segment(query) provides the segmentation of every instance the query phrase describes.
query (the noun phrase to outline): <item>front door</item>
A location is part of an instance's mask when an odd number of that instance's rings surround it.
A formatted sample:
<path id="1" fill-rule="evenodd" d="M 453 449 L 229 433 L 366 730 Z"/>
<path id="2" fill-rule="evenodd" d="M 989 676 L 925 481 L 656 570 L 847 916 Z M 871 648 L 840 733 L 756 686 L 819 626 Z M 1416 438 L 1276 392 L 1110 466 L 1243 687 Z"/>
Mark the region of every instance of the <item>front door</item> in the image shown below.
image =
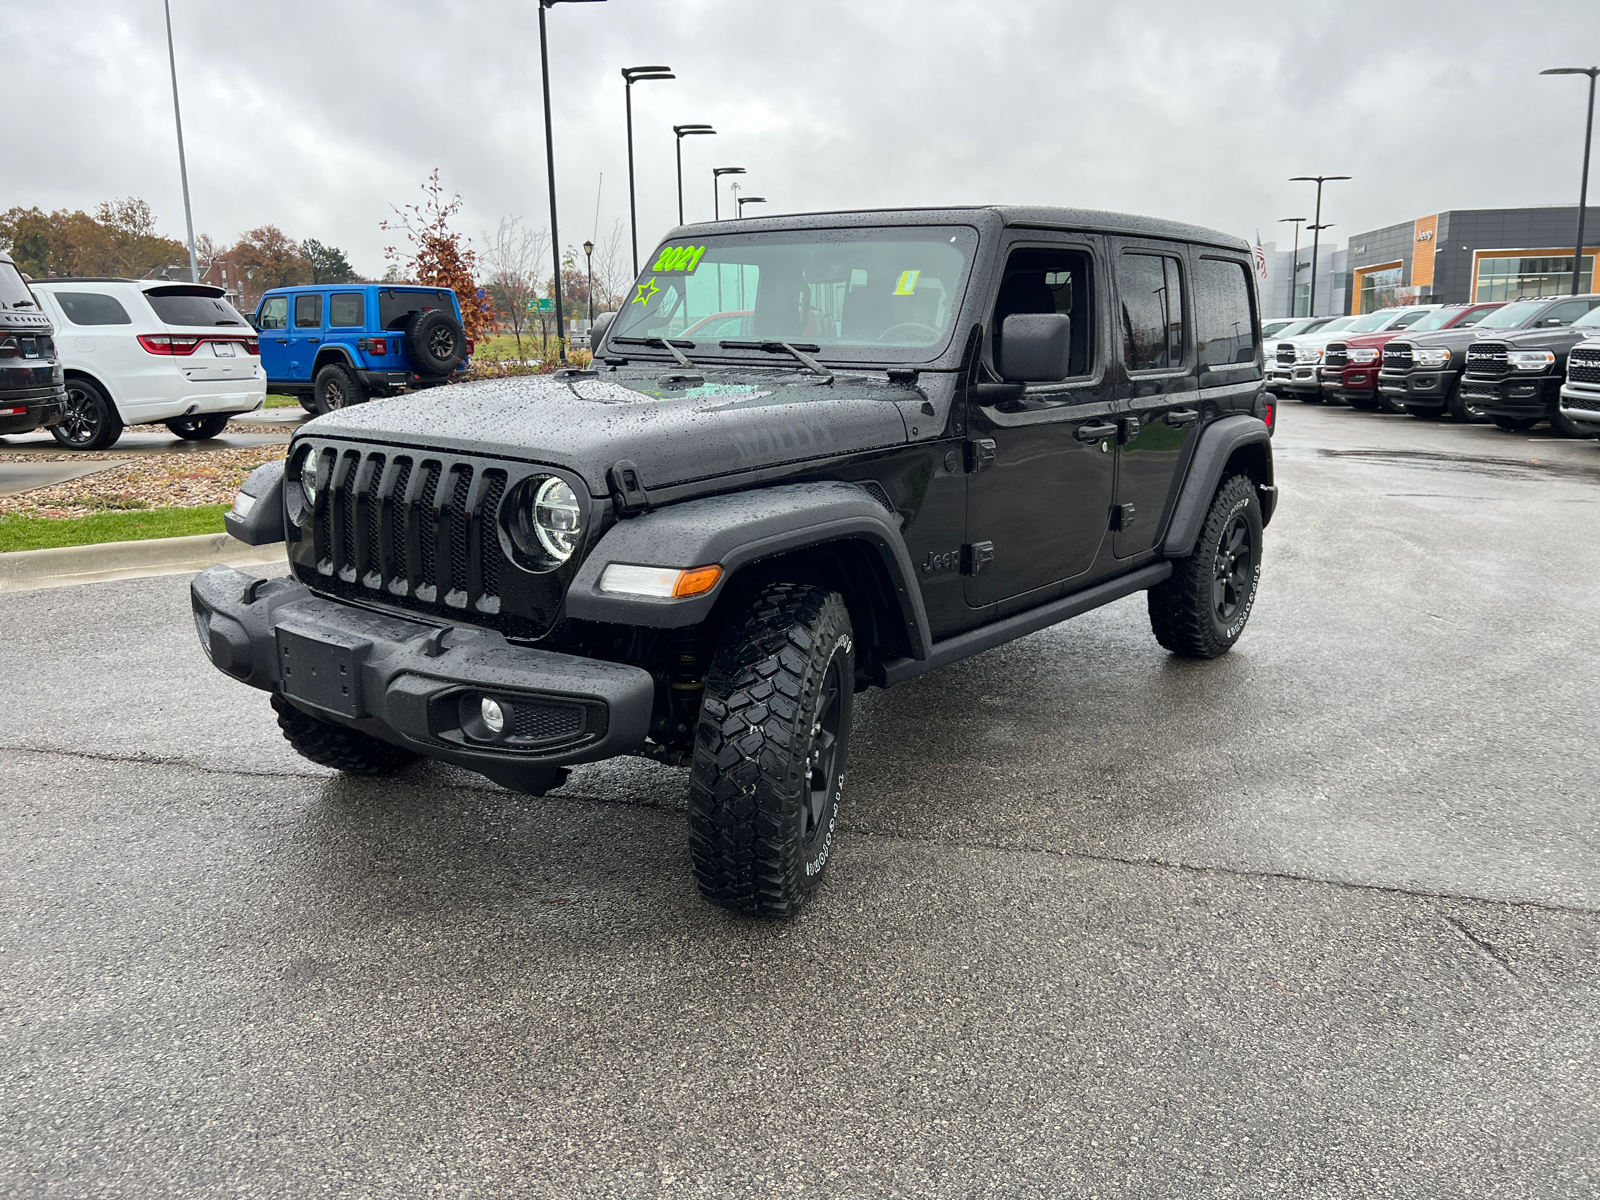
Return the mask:
<path id="1" fill-rule="evenodd" d="M 1102 244 L 1097 240 L 1011 246 L 991 318 L 989 365 L 1006 316 L 1018 313 L 1061 312 L 1072 318 L 1072 366 L 1069 378 L 1059 383 L 1028 385 L 1019 397 L 989 404 L 974 402 L 969 408 L 966 602 L 979 607 L 1026 596 L 1043 603 L 1062 582 L 1088 574 L 1106 537 L 1115 471 L 1115 404 L 1108 376 L 1100 296 L 1105 285 Z"/>
<path id="2" fill-rule="evenodd" d="M 264 298 L 256 318 L 262 367 L 268 381 L 288 380 L 288 297 L 280 295 Z"/>
<path id="3" fill-rule="evenodd" d="M 306 293 L 293 296 L 292 315 L 288 337 L 288 378 L 293 382 L 308 383 L 311 379 L 311 370 L 321 343 L 323 319 L 323 296 L 319 293 Z"/>
<path id="4" fill-rule="evenodd" d="M 1123 559 L 1152 549 L 1173 495 L 1179 464 L 1185 457 L 1201 417 L 1195 377 L 1183 246 L 1121 239 L 1116 247 L 1116 319 L 1121 350 L 1123 382 L 1118 386 L 1120 441 L 1114 524 L 1114 554 Z"/>

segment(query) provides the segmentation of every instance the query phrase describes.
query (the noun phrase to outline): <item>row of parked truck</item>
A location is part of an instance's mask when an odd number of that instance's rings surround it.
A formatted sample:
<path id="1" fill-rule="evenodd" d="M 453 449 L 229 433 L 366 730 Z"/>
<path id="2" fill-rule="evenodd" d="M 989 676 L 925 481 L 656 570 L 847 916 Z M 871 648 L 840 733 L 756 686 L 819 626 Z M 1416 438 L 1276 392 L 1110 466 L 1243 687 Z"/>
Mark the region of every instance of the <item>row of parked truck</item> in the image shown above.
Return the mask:
<path id="1" fill-rule="evenodd" d="M 1410 414 L 1421 419 L 1487 420 L 1506 430 L 1526 430 L 1544 421 L 1565 437 L 1600 437 L 1600 294 L 1521 299 L 1505 303 L 1432 304 L 1389 307 L 1363 315 L 1274 321 L 1263 324 L 1268 389 L 1281 397 L 1312 403 L 1344 403 L 1358 409 Z"/>

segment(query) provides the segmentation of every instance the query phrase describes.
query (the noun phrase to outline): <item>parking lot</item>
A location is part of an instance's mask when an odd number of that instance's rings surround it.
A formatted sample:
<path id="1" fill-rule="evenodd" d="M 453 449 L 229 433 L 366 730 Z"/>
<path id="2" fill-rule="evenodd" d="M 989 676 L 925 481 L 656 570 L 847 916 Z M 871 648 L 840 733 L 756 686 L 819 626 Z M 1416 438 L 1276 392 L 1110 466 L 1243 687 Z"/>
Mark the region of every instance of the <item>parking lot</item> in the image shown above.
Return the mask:
<path id="1" fill-rule="evenodd" d="M 1274 446 L 1283 501 L 1268 532 L 1262 590 L 1248 633 L 1214 663 L 1171 659 L 1152 639 L 1140 596 L 859 702 L 840 840 L 827 885 L 794 922 L 751 922 L 705 904 L 693 889 L 684 841 L 686 773 L 637 760 L 581 768 L 561 792 L 535 800 L 435 763 L 378 783 L 337 777 L 293 755 L 261 694 L 224 679 L 198 652 L 181 577 L 14 594 L 0 655 L 4 712 L 0 861 L 0 1196 L 73 1196 L 1588 1196 L 1600 1188 L 1600 837 L 1596 831 L 1600 445 L 1289 404 Z"/>

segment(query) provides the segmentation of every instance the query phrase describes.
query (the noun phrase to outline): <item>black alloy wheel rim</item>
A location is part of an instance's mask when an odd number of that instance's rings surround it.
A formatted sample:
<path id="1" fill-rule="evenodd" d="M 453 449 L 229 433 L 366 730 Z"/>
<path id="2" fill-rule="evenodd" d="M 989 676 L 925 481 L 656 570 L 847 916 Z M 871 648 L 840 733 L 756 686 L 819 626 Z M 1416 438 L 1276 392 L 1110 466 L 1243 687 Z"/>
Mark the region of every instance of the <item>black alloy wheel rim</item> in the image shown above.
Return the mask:
<path id="1" fill-rule="evenodd" d="M 1221 623 L 1226 625 L 1234 618 L 1247 598 L 1252 576 L 1253 556 L 1249 526 L 1243 514 L 1236 514 L 1223 533 L 1215 560 L 1213 590 L 1214 613 Z"/>
<path id="2" fill-rule="evenodd" d="M 64 414 L 59 426 L 70 444 L 79 445 L 93 441 L 100 431 L 101 419 L 95 399 L 85 388 L 69 383 L 67 387 L 67 401 Z"/>
<path id="3" fill-rule="evenodd" d="M 446 362 L 454 357 L 455 343 L 453 332 L 445 326 L 439 326 L 429 335 L 428 348 L 430 355 L 440 362 Z"/>
<path id="4" fill-rule="evenodd" d="M 346 399 L 342 383 L 336 378 L 330 378 L 324 385 L 323 394 L 326 407 L 330 410 L 335 410 L 344 407 Z"/>
<path id="5" fill-rule="evenodd" d="M 827 813 L 836 782 L 841 746 L 840 734 L 843 709 L 843 681 L 837 652 L 830 660 L 823 680 L 811 733 L 811 743 L 801 801 L 801 832 L 803 843 L 814 843 L 825 830 Z"/>

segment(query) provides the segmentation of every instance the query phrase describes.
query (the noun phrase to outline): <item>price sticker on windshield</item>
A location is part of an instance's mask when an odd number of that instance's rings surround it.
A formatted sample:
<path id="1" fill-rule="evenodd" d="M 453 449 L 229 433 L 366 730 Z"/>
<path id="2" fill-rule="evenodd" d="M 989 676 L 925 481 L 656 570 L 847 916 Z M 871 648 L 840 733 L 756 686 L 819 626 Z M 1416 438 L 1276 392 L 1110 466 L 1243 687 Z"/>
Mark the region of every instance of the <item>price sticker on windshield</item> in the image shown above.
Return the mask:
<path id="1" fill-rule="evenodd" d="M 703 246 L 672 246 L 664 247 L 655 263 L 650 268 L 652 272 L 664 273 L 684 271 L 693 272 L 707 248 Z"/>

